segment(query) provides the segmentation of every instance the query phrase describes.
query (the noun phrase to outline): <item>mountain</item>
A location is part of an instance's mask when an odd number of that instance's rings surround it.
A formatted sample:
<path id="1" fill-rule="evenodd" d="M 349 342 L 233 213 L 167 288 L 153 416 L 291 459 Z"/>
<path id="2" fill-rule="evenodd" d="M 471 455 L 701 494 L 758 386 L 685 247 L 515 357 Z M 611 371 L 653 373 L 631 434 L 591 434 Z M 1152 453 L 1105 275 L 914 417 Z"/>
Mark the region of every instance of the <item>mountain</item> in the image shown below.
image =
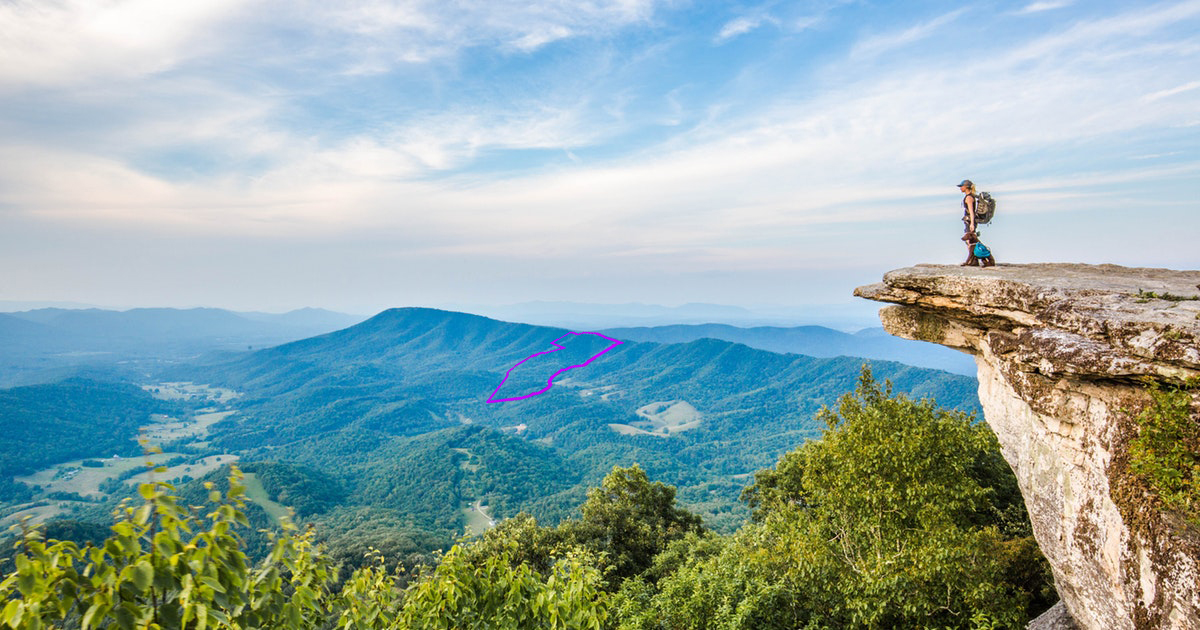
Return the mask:
<path id="1" fill-rule="evenodd" d="M 820 326 L 742 328 L 728 325 L 708 324 L 604 329 L 600 332 L 624 339 L 665 343 L 682 343 L 704 338 L 720 339 L 774 352 L 802 354 L 815 357 L 851 356 L 879 360 L 896 361 L 910 365 L 941 370 L 969 376 L 975 376 L 975 361 L 969 356 L 942 346 L 903 339 L 889 335 L 881 328 L 870 328 L 851 334 Z"/>
<path id="2" fill-rule="evenodd" d="M 169 308 L 138 308 L 125 311 L 48 308 L 9 314 L 13 317 L 45 325 L 67 334 L 79 337 L 94 345 L 108 347 L 123 347 L 129 343 L 154 344 L 179 344 L 197 340 L 232 343 L 261 339 L 292 340 L 325 332 L 357 323 L 362 318 L 315 309 L 305 309 L 279 315 L 256 313 L 243 314 L 216 308 L 175 309 Z"/>
<path id="3" fill-rule="evenodd" d="M 30 321 L 10 314 L 0 313 L 0 347 L 4 348 L 11 352 L 31 352 L 42 347 L 47 347 L 60 342 L 57 338 L 57 331 L 53 327 L 34 321 Z"/>
<path id="4" fill-rule="evenodd" d="M 338 476 L 360 502 L 378 496 L 377 487 L 406 505 L 423 470 L 438 476 L 440 502 L 454 508 L 472 496 L 498 508 L 498 516 L 510 516 L 521 508 L 554 521 L 579 502 L 585 487 L 596 482 L 615 465 L 639 463 L 655 478 L 679 486 L 680 497 L 712 519 L 741 519 L 736 499 L 748 473 L 773 463 L 781 454 L 821 432 L 814 413 L 855 387 L 863 360 L 780 354 L 708 337 L 678 344 L 624 341 L 583 367 L 565 371 L 546 394 L 499 404 L 485 402 L 502 381 L 516 393 L 531 391 L 557 371 L 581 363 L 610 345 L 603 337 L 586 335 L 570 338 L 568 330 L 503 322 L 475 315 L 421 308 L 392 309 L 349 328 L 220 361 L 173 368 L 167 378 L 227 386 L 243 392 L 235 415 L 211 428 L 211 445 L 241 454 L 244 460 L 291 461 Z M 891 379 L 897 391 L 936 399 L 945 406 L 978 411 L 974 379 L 879 360 L 871 365 L 877 379 Z M 399 491 L 378 476 L 417 449 L 428 454 L 386 477 L 409 479 Z M 459 469 L 480 451 L 500 453 L 466 474 Z M 446 526 L 445 511 L 425 518 L 425 526 Z M 539 479 L 540 494 L 521 489 L 529 478 Z M 519 468 L 522 461 L 538 461 L 531 469 Z M 548 354 L 558 339 L 564 350 Z"/>
<path id="5" fill-rule="evenodd" d="M 607 327 L 624 323 L 650 324 L 663 323 L 729 321 L 743 321 L 756 318 L 755 314 L 747 309 L 735 306 L 699 303 L 690 303 L 675 307 L 640 303 L 610 304 L 600 304 L 558 301 L 534 301 L 500 306 L 464 306 L 455 308 L 508 321 L 516 321 L 544 325 L 586 328 L 596 326 Z"/>
<path id="6" fill-rule="evenodd" d="M 112 375 L 126 378 L 149 371 L 156 362 L 180 360 L 214 351 L 244 350 L 248 347 L 270 346 L 323 333 L 357 323 L 361 317 L 314 309 L 303 309 L 279 315 L 259 313 L 242 314 L 221 309 L 205 308 L 188 309 L 144 308 L 121 310 L 44 308 L 0 315 L 0 386 L 48 382 L 86 370 L 102 369 Z"/>
<path id="7" fill-rule="evenodd" d="M 760 306 L 750 308 L 720 304 L 692 303 L 675 306 L 639 303 L 612 304 L 559 301 L 536 301 L 504 305 L 462 304 L 443 304 L 438 308 L 472 313 L 507 321 L 591 331 L 615 327 L 662 326 L 670 325 L 716 323 L 743 327 L 758 326 L 794 326 L 803 324 L 827 326 L 839 330 L 855 330 L 878 325 L 877 308 L 864 301 L 856 300 L 849 303 Z"/>
<path id="8" fill-rule="evenodd" d="M 353 325 L 367 318 L 363 316 L 353 315 L 317 308 L 301 308 L 281 314 L 254 312 L 237 312 L 242 317 L 250 320 L 265 322 L 285 328 L 300 330 L 311 330 L 319 332 L 324 332 L 338 329 Z"/>

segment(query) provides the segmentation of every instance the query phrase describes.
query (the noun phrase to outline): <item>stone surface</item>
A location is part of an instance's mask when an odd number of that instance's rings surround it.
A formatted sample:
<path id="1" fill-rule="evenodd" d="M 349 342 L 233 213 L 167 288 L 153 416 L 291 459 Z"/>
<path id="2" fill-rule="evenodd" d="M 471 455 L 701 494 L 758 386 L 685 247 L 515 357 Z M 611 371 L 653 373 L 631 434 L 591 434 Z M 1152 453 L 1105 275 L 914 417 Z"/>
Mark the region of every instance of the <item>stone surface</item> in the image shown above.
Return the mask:
<path id="1" fill-rule="evenodd" d="M 1063 603 L 1061 601 L 1029 623 L 1026 630 L 1078 630 L 1078 626 L 1074 622 L 1070 616 Z"/>
<path id="2" fill-rule="evenodd" d="M 1129 482 L 1126 445 L 1136 431 L 1133 417 L 1146 403 L 1146 379 L 1175 385 L 1200 375 L 1200 272 L 1072 264 L 1031 264 L 980 268 L 924 264 L 888 272 L 883 283 L 856 288 L 858 296 L 894 304 L 879 312 L 885 328 L 894 335 L 946 345 L 975 355 L 978 368 L 979 392 L 986 419 L 997 434 L 1005 456 L 1018 478 L 1039 545 L 1050 562 L 1062 603 L 1080 628 L 1102 630 L 1165 628 L 1200 629 L 1200 534 L 1173 515 L 1145 507 L 1154 503 L 1141 486 Z"/>

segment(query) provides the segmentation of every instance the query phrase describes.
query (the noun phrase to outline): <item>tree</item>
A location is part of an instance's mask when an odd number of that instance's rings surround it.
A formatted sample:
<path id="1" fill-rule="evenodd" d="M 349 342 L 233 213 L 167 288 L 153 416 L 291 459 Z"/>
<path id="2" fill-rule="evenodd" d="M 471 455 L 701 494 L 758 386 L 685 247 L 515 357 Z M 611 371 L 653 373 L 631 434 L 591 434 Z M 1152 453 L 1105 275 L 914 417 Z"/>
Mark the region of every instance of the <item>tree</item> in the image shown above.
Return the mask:
<path id="1" fill-rule="evenodd" d="M 925 628 L 1018 627 L 1050 603 L 1043 599 L 1049 577 L 1043 563 L 1033 579 L 1019 571 L 1031 561 L 1029 539 L 1004 537 L 1011 513 L 1011 470 L 1005 479 L 996 468 L 998 447 L 989 429 L 963 413 L 937 409 L 931 401 L 913 401 L 878 386 L 864 366 L 857 391 L 842 398 L 836 410 L 824 409 L 819 416 L 828 426 L 823 436 L 785 455 L 774 470 L 760 471 L 743 496 L 754 510 L 755 521 L 721 543 L 708 543 L 654 585 L 638 580 L 628 581 L 613 604 L 623 616 L 621 628 Z"/>
<path id="2" fill-rule="evenodd" d="M 171 485 L 161 482 L 143 484 L 138 488 L 144 504 L 120 509 L 110 537 L 102 545 L 81 547 L 70 541 L 43 540 L 37 528 L 25 528 L 13 573 L 0 580 L 0 627 L 36 629 L 68 622 L 84 629 L 114 626 L 120 628 L 312 628 L 324 621 L 321 605 L 330 576 L 328 562 L 314 546 L 312 532 L 297 533 L 295 526 L 285 524 L 283 533 L 273 536 L 273 550 L 257 567 L 249 564 L 233 528 L 248 525 L 240 508 L 245 506 L 241 472 L 234 468 L 231 474 L 229 492 L 223 496 L 209 485 L 212 510 L 203 519 L 178 503 Z"/>
<path id="3" fill-rule="evenodd" d="M 605 555 L 609 567 L 608 580 L 614 591 L 622 580 L 640 574 L 651 566 L 656 555 L 665 549 L 670 542 L 681 538 L 688 533 L 703 531 L 701 517 L 675 505 L 675 488 L 659 482 L 650 482 L 645 472 L 636 464 L 628 468 L 615 467 L 603 480 L 600 487 L 591 489 L 581 509 L 581 519 L 564 523 L 561 527 L 569 540 Z"/>
<path id="4" fill-rule="evenodd" d="M 471 561 L 460 547 L 454 547 L 444 555 L 432 574 L 408 587 L 395 627 L 404 630 L 453 630 L 461 628 L 489 628 L 497 630 L 522 630 L 528 628 L 543 628 L 555 630 L 600 630 L 607 618 L 608 596 L 602 589 L 603 578 L 586 552 L 570 551 L 545 574 L 535 571 L 526 563 L 514 564 L 508 552 L 485 556 L 480 563 Z"/>

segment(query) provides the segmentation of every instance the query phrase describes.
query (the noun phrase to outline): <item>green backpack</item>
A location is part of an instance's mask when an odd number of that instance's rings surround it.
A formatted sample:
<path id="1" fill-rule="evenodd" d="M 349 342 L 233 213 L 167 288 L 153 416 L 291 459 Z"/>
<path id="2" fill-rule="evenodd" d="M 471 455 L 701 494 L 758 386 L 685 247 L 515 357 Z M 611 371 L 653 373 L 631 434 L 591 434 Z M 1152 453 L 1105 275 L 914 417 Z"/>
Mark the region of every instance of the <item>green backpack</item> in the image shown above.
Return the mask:
<path id="1" fill-rule="evenodd" d="M 975 214 L 976 224 L 990 224 L 994 216 L 996 207 L 996 200 L 987 192 L 982 192 L 976 195 Z"/>

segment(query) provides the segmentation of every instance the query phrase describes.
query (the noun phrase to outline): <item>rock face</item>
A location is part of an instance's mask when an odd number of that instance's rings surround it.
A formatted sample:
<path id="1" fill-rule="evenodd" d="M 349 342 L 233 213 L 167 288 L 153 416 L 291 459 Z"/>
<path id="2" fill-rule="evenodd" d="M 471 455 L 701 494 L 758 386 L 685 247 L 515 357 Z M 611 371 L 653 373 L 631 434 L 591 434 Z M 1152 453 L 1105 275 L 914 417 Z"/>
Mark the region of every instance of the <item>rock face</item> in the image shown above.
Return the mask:
<path id="1" fill-rule="evenodd" d="M 886 273 L 883 283 L 856 288 L 857 296 L 895 304 L 879 312 L 886 330 L 897 336 L 943 344 L 975 355 L 978 368 L 979 394 L 987 421 L 998 436 L 1005 457 L 1017 475 L 1039 545 L 1052 566 L 1060 599 L 1080 628 L 1100 630 L 1176 628 L 1200 629 L 1200 533 L 1176 515 L 1161 510 L 1148 489 L 1129 472 L 1127 444 L 1137 431 L 1134 417 L 1147 403 L 1146 380 L 1177 385 L 1200 375 L 1200 271 L 1127 268 L 1112 265 L 1036 264 L 981 268 L 923 264 Z"/>

